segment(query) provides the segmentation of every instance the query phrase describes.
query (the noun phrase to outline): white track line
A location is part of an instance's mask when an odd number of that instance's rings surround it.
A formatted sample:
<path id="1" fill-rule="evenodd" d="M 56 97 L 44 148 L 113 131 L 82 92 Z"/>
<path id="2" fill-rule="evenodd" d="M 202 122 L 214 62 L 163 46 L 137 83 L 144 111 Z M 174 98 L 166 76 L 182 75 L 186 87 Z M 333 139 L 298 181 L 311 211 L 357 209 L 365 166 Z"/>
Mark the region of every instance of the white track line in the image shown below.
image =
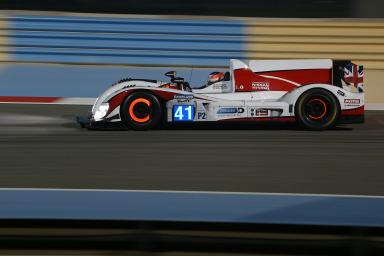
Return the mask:
<path id="1" fill-rule="evenodd" d="M 184 194 L 203 194 L 226 195 L 259 195 L 282 196 L 288 196 L 311 197 L 333 197 L 356 198 L 369 198 L 384 199 L 384 196 L 364 195 L 338 194 L 321 194 L 299 193 L 281 193 L 259 192 L 238 192 L 216 191 L 188 191 L 166 190 L 136 190 L 114 189 L 75 189 L 53 188 L 0 188 L 0 192 L 3 191 L 50 191 L 73 192 L 125 192 L 148 193 L 161 193 Z"/>

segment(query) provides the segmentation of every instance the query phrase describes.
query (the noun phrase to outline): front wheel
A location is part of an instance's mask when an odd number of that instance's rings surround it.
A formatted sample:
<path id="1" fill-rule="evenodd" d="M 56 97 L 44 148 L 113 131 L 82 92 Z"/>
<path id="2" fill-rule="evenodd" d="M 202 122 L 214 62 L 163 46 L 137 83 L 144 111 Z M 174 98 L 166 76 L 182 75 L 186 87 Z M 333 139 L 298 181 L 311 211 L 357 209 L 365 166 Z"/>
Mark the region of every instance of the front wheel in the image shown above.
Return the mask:
<path id="1" fill-rule="evenodd" d="M 148 92 L 134 92 L 126 98 L 120 109 L 120 113 L 121 119 L 125 126 L 130 129 L 137 130 L 148 130 L 153 128 L 157 126 L 160 122 L 162 115 L 162 111 L 161 104 L 156 96 Z"/>
<path id="2" fill-rule="evenodd" d="M 337 122 L 338 118 L 340 114 L 340 107 L 337 98 L 330 92 L 326 90 L 322 89 L 311 89 L 300 96 L 296 104 L 295 109 L 295 113 L 298 123 L 308 129 L 313 130 L 323 130 L 331 128 L 335 126 Z"/>

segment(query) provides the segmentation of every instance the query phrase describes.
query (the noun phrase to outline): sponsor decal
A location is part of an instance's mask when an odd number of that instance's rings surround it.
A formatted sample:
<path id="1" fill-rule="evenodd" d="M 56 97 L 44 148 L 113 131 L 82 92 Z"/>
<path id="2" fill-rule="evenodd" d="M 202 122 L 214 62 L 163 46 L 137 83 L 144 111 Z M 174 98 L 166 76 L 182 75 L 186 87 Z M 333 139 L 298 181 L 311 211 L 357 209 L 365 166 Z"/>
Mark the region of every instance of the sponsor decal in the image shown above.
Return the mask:
<path id="1" fill-rule="evenodd" d="M 193 95 L 175 94 L 177 95 L 174 95 L 174 99 L 175 99 L 179 102 L 188 102 L 194 98 Z"/>
<path id="2" fill-rule="evenodd" d="M 197 112 L 197 119 L 200 120 L 206 120 L 206 113 L 204 112 Z"/>
<path id="3" fill-rule="evenodd" d="M 350 105 L 359 105 L 360 103 L 360 99 L 344 99 L 344 103 Z"/>
<path id="4" fill-rule="evenodd" d="M 218 85 L 213 85 L 213 89 L 227 89 L 227 85 L 225 84 L 222 84 Z"/>
<path id="5" fill-rule="evenodd" d="M 265 109 L 256 109 L 256 116 L 260 117 L 263 116 L 267 116 L 269 115 L 269 111 Z"/>
<path id="6" fill-rule="evenodd" d="M 231 114 L 244 113 L 244 108 L 238 107 L 227 107 L 223 108 L 220 108 L 217 112 L 217 114 Z"/>
<path id="7" fill-rule="evenodd" d="M 269 90 L 269 83 L 267 82 L 252 82 L 252 88 L 256 90 Z"/>
<path id="8" fill-rule="evenodd" d="M 250 108 L 249 113 L 250 116 L 253 117 L 265 117 L 269 116 L 269 111 L 267 109 L 257 108 Z"/>
<path id="9" fill-rule="evenodd" d="M 340 90 L 338 90 L 337 93 L 338 94 L 342 96 L 345 96 L 345 93 Z"/>
<path id="10" fill-rule="evenodd" d="M 174 99 L 193 99 L 193 95 L 178 94 L 176 94 L 175 96 L 174 94 Z"/>

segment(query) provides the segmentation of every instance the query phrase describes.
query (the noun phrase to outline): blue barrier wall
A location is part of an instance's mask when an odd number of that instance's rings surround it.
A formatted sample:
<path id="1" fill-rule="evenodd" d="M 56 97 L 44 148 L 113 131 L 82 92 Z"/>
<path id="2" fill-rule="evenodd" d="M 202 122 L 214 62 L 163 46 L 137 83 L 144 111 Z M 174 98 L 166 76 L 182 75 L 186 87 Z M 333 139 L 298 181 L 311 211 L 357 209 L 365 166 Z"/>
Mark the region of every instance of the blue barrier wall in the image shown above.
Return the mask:
<path id="1" fill-rule="evenodd" d="M 177 221 L 215 222 L 271 224 L 322 225 L 376 227 L 384 227 L 384 210 L 383 197 L 319 195 L 270 194 L 254 193 L 187 192 L 146 191 L 80 190 L 41 189 L 0 189 L 0 219 L 48 219 L 97 220 Z"/>
<path id="2" fill-rule="evenodd" d="M 32 96 L 55 97 L 88 97 L 95 98 L 113 83 L 124 78 L 142 78 L 169 81 L 169 78 L 164 76 L 164 73 L 171 70 L 177 70 L 177 75 L 183 77 L 194 86 L 200 86 L 206 83 L 209 73 L 213 71 L 222 71 L 222 69 L 194 69 L 178 67 L 129 67 L 107 66 L 88 66 L 66 65 L 18 64 L 12 65 L 0 66 L 0 96 Z"/>
<path id="3" fill-rule="evenodd" d="M 242 21 L 229 20 L 218 20 L 134 18 L 77 17 L 33 16 L 14 16 L 8 18 L 9 37 L 9 59 L 18 62 L 36 62 L 86 64 L 112 64 L 161 66 L 215 66 L 227 66 L 229 58 L 244 58 L 244 38 L 243 33 L 244 27 Z"/>

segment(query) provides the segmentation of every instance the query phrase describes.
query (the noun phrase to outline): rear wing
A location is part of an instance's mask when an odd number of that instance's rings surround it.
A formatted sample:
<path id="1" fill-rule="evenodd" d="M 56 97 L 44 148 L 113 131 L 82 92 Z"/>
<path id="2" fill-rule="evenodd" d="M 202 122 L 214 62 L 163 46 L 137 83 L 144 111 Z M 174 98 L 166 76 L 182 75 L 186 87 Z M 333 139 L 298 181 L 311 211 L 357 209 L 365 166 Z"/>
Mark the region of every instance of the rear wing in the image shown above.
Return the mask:
<path id="1" fill-rule="evenodd" d="M 337 86 L 349 91 L 363 93 L 364 91 L 364 67 L 353 63 L 349 60 L 334 60 L 333 63 L 333 85 Z"/>

